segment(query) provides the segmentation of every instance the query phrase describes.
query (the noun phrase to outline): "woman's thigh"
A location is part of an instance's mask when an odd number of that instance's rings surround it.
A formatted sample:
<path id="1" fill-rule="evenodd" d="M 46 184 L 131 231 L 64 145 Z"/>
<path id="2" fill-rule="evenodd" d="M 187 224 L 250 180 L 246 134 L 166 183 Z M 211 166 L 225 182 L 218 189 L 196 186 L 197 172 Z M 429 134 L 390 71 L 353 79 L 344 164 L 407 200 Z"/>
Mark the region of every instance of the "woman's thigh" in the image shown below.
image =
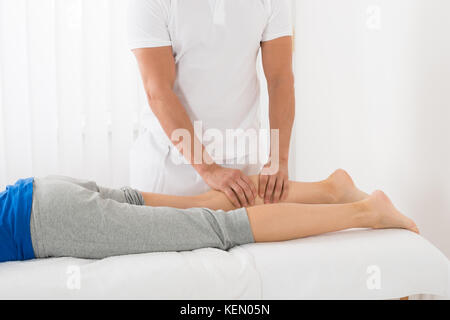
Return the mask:
<path id="1" fill-rule="evenodd" d="M 229 213 L 198 208 L 184 210 L 162 207 L 137 206 L 101 198 L 99 194 L 76 185 L 60 181 L 36 180 L 31 226 L 33 247 L 38 258 L 68 256 L 72 257 L 97 259 L 120 255 L 167 251 L 182 251 L 208 247 L 227 249 L 237 245 L 252 242 L 253 238 L 246 210 L 240 209 Z"/>

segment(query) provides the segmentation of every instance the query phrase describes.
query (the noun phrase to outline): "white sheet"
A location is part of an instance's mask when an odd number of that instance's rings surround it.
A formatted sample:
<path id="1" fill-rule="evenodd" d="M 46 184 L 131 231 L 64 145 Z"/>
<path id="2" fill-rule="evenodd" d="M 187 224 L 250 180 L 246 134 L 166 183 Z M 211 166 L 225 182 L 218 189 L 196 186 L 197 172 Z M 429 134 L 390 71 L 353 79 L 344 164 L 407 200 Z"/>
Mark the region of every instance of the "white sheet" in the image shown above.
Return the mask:
<path id="1" fill-rule="evenodd" d="M 352 230 L 281 243 L 253 244 L 235 248 L 226 253 L 212 248 L 180 253 L 158 253 L 117 257 L 96 261 L 65 258 L 0 264 L 0 299 L 215 299 L 387 299 L 420 294 L 450 297 L 449 261 L 440 251 L 422 237 L 404 230 Z M 379 270 L 381 289 L 368 289 L 367 280 L 375 273 L 367 274 L 369 266 L 377 266 L 371 272 Z"/>

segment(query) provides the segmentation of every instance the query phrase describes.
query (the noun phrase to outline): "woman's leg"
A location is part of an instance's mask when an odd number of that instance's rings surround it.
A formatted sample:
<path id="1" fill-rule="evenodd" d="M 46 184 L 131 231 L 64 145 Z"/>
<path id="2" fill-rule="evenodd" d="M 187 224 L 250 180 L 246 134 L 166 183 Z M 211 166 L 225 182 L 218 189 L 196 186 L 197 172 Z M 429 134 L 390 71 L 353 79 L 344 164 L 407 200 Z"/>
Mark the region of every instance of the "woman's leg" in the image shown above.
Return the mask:
<path id="1" fill-rule="evenodd" d="M 37 258 L 60 257 L 70 257 L 96 259 L 122 255 L 156 252 L 185 251 L 210 247 L 226 250 L 234 246 L 254 242 L 246 210 L 244 208 L 229 212 L 198 208 L 184 210 L 165 207 L 152 207 L 123 203 L 110 199 L 102 198 L 99 192 L 93 191 L 72 183 L 44 178 L 35 180 L 33 192 L 33 206 L 30 225 L 33 248 Z"/>
<path id="2" fill-rule="evenodd" d="M 359 190 L 355 185 L 352 179 L 345 170 L 339 169 L 323 181 L 307 183 L 303 182 L 289 182 L 289 195 L 281 202 L 286 203 L 323 204 L 339 204 L 356 202 L 368 198 L 367 194 Z M 146 204 L 152 206 L 167 206 L 179 208 L 204 207 L 216 210 L 220 209 L 225 211 L 235 209 L 233 205 L 223 193 L 216 191 L 211 191 L 201 195 L 189 197 L 183 197 L 145 193 L 143 195 Z M 252 176 L 251 179 L 255 184 L 257 191 L 259 184 L 259 176 Z M 256 200 L 256 205 L 261 205 L 265 202 L 258 196 Z"/>
<path id="3" fill-rule="evenodd" d="M 296 239 L 314 235 L 354 228 L 373 228 L 377 229 L 388 228 L 403 228 L 418 233 L 417 227 L 413 221 L 402 214 L 395 208 L 387 196 L 382 191 L 376 191 L 368 198 L 358 202 L 346 204 L 336 204 L 332 205 L 326 204 L 313 205 L 305 204 L 275 204 L 252 207 L 247 209 L 248 215 L 255 241 L 258 242 L 269 242 L 282 241 Z"/>
<path id="4" fill-rule="evenodd" d="M 240 209 L 228 212 L 199 208 L 181 210 L 173 208 L 140 206 L 132 205 L 102 198 L 99 193 L 66 182 L 36 179 L 34 187 L 31 232 L 33 247 L 38 258 L 71 256 L 70 257 L 99 259 L 113 256 L 153 252 L 184 251 L 210 247 L 226 250 L 235 246 L 254 242 L 283 241 L 351 228 L 403 228 L 418 231 L 413 222 L 397 211 L 382 192 L 376 192 L 367 199 L 356 203 L 335 205 L 284 204 L 264 205 L 246 209 Z"/>
<path id="5" fill-rule="evenodd" d="M 291 182 L 292 193 L 290 192 L 284 202 L 292 203 L 321 204 L 340 204 L 356 202 L 360 201 L 369 197 L 368 194 L 358 189 L 350 175 L 344 169 L 338 169 L 326 179 L 322 181 L 309 183 L 301 182 Z"/>

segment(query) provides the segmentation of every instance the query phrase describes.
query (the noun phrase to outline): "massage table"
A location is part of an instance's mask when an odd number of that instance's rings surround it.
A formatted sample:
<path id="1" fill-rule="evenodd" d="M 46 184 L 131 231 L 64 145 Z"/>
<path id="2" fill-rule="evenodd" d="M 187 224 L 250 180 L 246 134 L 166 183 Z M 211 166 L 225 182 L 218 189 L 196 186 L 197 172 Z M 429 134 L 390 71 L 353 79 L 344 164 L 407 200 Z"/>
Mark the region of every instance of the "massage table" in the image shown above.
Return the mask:
<path id="1" fill-rule="evenodd" d="M 250 244 L 234 248 L 227 252 L 209 248 L 189 252 L 155 253 L 114 257 L 101 260 L 86 260 L 70 258 L 59 258 L 0 264 L 0 299 L 198 299 L 394 299 L 422 295 L 447 300 L 450 296 L 449 259 L 422 236 L 400 229 L 378 230 L 353 229 L 349 230 L 280 243 Z"/>

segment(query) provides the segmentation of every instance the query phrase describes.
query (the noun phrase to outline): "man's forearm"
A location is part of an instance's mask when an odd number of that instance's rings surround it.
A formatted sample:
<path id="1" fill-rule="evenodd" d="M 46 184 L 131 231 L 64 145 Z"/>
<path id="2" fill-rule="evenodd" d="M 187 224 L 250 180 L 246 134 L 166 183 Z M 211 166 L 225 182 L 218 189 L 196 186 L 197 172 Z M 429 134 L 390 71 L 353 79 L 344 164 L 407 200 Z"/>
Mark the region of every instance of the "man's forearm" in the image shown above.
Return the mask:
<path id="1" fill-rule="evenodd" d="M 283 79 L 276 80 L 269 84 L 269 109 L 270 125 L 271 129 L 279 130 L 279 158 L 280 162 L 287 162 L 289 157 L 290 142 L 295 115 L 295 93 L 293 76 L 290 76 Z"/>
<path id="2" fill-rule="evenodd" d="M 184 107 L 177 96 L 170 88 L 161 90 L 156 93 L 148 94 L 148 100 L 155 115 L 158 119 L 164 131 L 175 146 L 177 146 L 182 154 L 200 175 L 214 163 L 209 155 L 205 150 L 205 147 L 201 144 L 200 140 L 196 137 L 193 125 Z M 182 130 L 189 133 L 188 137 L 178 137 L 173 133 L 177 130 Z M 182 146 L 189 146 L 191 150 L 186 150 L 186 147 L 180 148 Z M 182 141 L 186 138 L 190 138 L 190 142 Z"/>
<path id="3" fill-rule="evenodd" d="M 164 47 L 137 49 L 133 51 L 137 59 L 151 109 L 159 121 L 161 126 L 171 141 L 210 187 L 225 193 L 230 201 L 237 207 L 245 206 L 253 203 L 256 194 L 256 190 L 253 184 L 246 175 L 238 169 L 224 168 L 215 163 L 197 136 L 192 123 L 185 108 L 173 90 L 176 77 L 176 66 L 172 47 Z"/>

